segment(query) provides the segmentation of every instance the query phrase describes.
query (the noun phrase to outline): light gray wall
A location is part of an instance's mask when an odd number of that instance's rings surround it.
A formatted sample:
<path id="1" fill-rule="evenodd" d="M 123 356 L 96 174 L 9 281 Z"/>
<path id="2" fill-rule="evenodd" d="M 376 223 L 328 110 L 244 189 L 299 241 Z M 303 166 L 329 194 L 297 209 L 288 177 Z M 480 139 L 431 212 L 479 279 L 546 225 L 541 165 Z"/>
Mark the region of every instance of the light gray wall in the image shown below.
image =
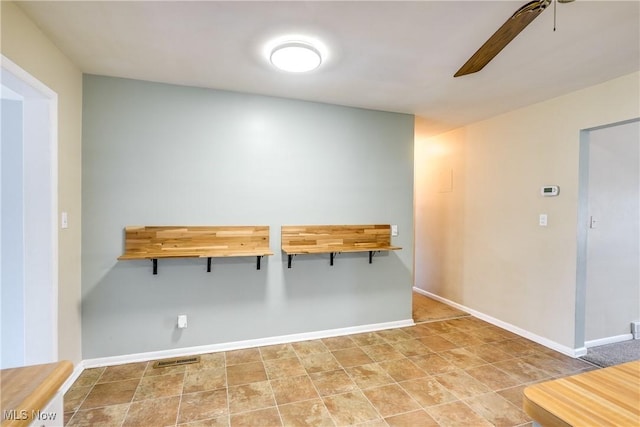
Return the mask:
<path id="1" fill-rule="evenodd" d="M 410 319 L 413 258 L 413 116 L 204 89 L 87 75 L 84 79 L 83 132 L 82 326 L 84 359 L 244 340 Z M 123 249 L 123 228 L 128 225 L 253 225 L 270 225 L 273 256 L 263 259 L 262 271 L 255 270 L 255 258 L 214 259 L 212 272 L 207 274 L 204 260 L 192 259 L 159 260 L 159 275 L 152 275 L 150 261 L 115 261 Z M 378 255 L 370 266 L 366 254 L 340 255 L 332 268 L 327 255 L 297 256 L 290 271 L 280 250 L 280 226 L 300 224 L 355 224 L 360 223 L 398 223 L 400 234 L 392 240 L 404 250 Z M 175 328 L 177 314 L 188 314 L 189 326 L 184 331 Z"/>
<path id="2" fill-rule="evenodd" d="M 1 318 L 1 347 L 0 368 L 23 366 L 25 361 L 25 316 L 24 251 L 23 234 L 24 230 L 23 189 L 23 112 L 23 105 L 22 101 L 2 99 L 1 114 L 1 185 L 1 276 L 0 280 Z"/>
<path id="3" fill-rule="evenodd" d="M 630 321 L 640 321 L 640 120 L 589 131 L 589 148 L 588 205 L 589 215 L 596 220 L 595 228 L 588 229 L 585 333 L 586 341 L 606 339 L 630 333 Z"/>

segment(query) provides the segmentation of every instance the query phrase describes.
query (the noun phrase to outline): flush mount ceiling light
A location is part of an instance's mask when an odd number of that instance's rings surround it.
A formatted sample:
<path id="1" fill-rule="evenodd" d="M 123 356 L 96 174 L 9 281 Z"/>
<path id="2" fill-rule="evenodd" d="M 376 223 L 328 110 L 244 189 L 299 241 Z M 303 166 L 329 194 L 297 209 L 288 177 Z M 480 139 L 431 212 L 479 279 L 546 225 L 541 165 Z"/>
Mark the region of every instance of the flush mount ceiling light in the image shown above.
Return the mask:
<path id="1" fill-rule="evenodd" d="M 303 41 L 287 41 L 279 44 L 272 49 L 269 57 L 272 64 L 279 69 L 285 71 L 298 73 L 311 71 L 319 67 L 322 62 L 322 56 L 319 50 L 311 44 Z"/>

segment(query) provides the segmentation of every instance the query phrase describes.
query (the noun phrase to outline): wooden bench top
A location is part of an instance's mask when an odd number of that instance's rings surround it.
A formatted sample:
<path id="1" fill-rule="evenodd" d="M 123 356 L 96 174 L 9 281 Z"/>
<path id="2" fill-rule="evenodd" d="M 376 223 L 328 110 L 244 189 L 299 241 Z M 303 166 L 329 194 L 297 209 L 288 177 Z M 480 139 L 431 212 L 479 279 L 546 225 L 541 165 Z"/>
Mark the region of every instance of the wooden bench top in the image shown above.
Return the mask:
<path id="1" fill-rule="evenodd" d="M 149 259 L 185 257 L 232 257 L 273 255 L 269 245 L 269 226 L 127 226 L 125 230 L 125 253 L 117 259 L 122 260 Z"/>
<path id="2" fill-rule="evenodd" d="M 282 251 L 288 254 L 311 254 L 345 252 L 359 252 L 399 250 L 403 248 L 391 244 L 391 227 L 387 224 L 374 224 L 370 225 L 304 225 L 282 226 L 281 235 Z"/>
<path id="3" fill-rule="evenodd" d="M 68 360 L 52 363 L 0 370 L 0 387 L 2 419 L 1 426 L 6 427 L 28 426 L 33 421 L 32 417 L 35 411 L 42 410 L 58 391 L 62 385 L 71 374 L 74 366 Z M 14 419 L 8 419 L 7 414 L 15 414 Z M 63 414 L 56 414 L 59 419 L 63 420 Z"/>
<path id="4" fill-rule="evenodd" d="M 528 386 L 524 391 L 523 406 L 526 413 L 535 421 L 546 427 L 566 426 L 640 426 L 640 361 L 635 361 Z"/>

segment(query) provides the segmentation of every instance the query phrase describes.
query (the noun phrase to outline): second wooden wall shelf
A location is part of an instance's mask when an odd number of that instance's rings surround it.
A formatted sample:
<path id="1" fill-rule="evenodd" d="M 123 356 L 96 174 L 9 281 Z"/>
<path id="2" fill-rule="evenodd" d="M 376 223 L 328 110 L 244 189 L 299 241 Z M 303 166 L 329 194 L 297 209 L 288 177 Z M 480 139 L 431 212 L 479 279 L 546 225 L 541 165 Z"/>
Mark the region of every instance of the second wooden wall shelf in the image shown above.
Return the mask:
<path id="1" fill-rule="evenodd" d="M 288 257 L 288 268 L 291 268 L 293 255 L 329 253 L 330 257 L 330 265 L 333 265 L 336 254 L 344 252 L 369 252 L 369 263 L 372 263 L 374 253 L 382 251 L 390 251 L 403 249 L 400 247 L 391 245 L 391 226 L 387 224 L 374 224 L 370 225 L 304 225 L 282 226 L 281 231 L 281 249 Z"/>

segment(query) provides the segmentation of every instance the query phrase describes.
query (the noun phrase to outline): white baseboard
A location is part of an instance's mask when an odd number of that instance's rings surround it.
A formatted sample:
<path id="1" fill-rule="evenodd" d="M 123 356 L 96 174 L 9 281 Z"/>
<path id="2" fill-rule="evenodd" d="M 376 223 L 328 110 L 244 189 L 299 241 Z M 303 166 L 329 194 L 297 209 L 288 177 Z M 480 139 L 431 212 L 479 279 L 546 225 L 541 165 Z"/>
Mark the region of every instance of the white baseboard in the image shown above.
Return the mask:
<path id="1" fill-rule="evenodd" d="M 160 359 L 216 352 L 250 348 L 303 341 L 384 330 L 413 326 L 415 322 L 411 319 L 397 321 L 326 330 L 320 331 L 263 338 L 232 342 L 165 350 L 117 356 L 89 359 L 83 360 L 79 365 L 82 369 L 116 365 Z"/>
<path id="2" fill-rule="evenodd" d="M 549 348 L 574 358 L 584 356 L 587 352 L 586 347 L 576 348 L 571 348 L 558 343 L 511 324 L 485 314 L 432 293 L 413 286 L 413 290 L 418 293 L 468 313 L 475 317 L 530 340 Z"/>
<path id="3" fill-rule="evenodd" d="M 585 342 L 585 347 L 588 348 L 599 346 L 616 343 L 634 339 L 632 334 L 624 334 L 620 335 L 591 340 Z"/>

